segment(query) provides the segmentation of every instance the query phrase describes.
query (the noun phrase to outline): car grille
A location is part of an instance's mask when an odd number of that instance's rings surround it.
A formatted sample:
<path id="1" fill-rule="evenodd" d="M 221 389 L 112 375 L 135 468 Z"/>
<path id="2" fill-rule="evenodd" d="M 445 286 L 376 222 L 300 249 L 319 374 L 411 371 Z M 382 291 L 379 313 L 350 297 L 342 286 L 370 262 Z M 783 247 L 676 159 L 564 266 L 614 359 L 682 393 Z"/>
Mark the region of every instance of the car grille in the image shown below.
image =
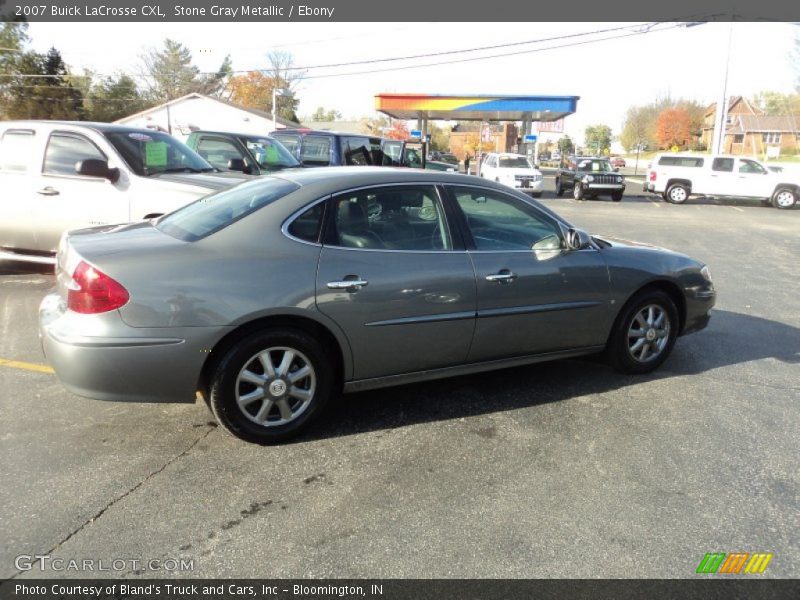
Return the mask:
<path id="1" fill-rule="evenodd" d="M 616 184 L 621 182 L 618 177 L 619 176 L 613 175 L 594 175 L 594 179 L 593 183 L 604 184 Z"/>
<path id="2" fill-rule="evenodd" d="M 515 181 L 539 181 L 542 177 L 539 175 L 515 175 Z"/>

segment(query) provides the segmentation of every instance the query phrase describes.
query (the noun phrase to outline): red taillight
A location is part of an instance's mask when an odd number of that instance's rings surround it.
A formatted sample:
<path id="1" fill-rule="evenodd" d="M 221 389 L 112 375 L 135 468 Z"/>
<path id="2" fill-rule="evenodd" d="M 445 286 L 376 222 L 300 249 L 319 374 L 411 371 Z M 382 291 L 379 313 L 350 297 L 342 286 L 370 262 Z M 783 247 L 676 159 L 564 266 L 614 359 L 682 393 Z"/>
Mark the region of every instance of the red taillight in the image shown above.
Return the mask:
<path id="1" fill-rule="evenodd" d="M 655 171 L 650 171 L 649 175 L 649 179 L 651 182 L 656 181 L 656 177 L 657 175 Z"/>
<path id="2" fill-rule="evenodd" d="M 126 289 L 116 281 L 99 270 L 82 261 L 81 260 L 72 275 L 72 281 L 69 286 L 67 301 L 67 308 L 75 312 L 85 314 L 94 314 L 118 309 L 129 301 L 129 295 Z"/>

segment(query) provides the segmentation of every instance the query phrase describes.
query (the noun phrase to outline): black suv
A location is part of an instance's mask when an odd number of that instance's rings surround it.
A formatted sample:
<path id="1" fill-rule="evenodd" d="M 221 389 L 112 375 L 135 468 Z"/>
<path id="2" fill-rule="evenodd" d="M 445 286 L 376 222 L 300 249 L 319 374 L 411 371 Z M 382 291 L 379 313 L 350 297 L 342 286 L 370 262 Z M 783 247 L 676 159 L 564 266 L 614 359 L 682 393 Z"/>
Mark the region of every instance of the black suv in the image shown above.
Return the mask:
<path id="1" fill-rule="evenodd" d="M 571 156 L 564 160 L 556 176 L 556 195 L 561 198 L 566 190 L 571 190 L 574 200 L 581 200 L 585 198 L 593 199 L 600 195 L 609 195 L 614 202 L 621 201 L 625 188 L 625 180 L 606 158 L 596 157 Z"/>

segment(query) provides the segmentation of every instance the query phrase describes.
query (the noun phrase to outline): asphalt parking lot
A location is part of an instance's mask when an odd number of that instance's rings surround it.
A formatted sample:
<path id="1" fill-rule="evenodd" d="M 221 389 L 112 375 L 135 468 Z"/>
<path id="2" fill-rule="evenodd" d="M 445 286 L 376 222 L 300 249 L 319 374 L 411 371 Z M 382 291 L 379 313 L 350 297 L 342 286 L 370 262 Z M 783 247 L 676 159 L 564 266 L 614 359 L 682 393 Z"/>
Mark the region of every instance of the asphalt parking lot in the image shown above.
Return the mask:
<path id="1" fill-rule="evenodd" d="M 43 365 L 35 324 L 38 302 L 54 282 L 46 269 L 0 263 L 0 523 L 0 578 L 42 576 L 38 569 L 22 572 L 14 565 L 16 556 L 42 554 L 65 559 L 193 560 L 192 577 L 691 577 L 706 552 L 769 552 L 775 554 L 762 578 L 800 576 L 800 473 L 796 465 L 800 451 L 800 210 L 781 211 L 746 202 L 693 201 L 682 207 L 637 195 L 638 185 L 619 203 L 554 198 L 551 178 L 543 202 L 587 230 L 671 247 L 707 262 L 717 283 L 718 301 L 709 329 L 680 339 L 670 359 L 656 374 L 624 377 L 591 360 L 570 360 L 345 396 L 299 441 L 272 448 L 241 443 L 215 427 L 205 405 L 114 404 L 83 399 L 67 393 Z M 161 576 L 164 572 L 127 568 L 108 572 L 58 572 L 57 576 Z"/>

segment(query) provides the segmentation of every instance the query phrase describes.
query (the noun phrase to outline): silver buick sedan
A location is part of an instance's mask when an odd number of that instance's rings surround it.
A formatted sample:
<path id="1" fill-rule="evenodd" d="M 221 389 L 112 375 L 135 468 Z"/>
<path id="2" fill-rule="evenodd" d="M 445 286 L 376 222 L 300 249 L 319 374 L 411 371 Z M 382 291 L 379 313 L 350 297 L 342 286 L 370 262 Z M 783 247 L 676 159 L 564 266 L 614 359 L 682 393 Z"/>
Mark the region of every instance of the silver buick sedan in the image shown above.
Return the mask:
<path id="1" fill-rule="evenodd" d="M 149 402 L 193 402 L 199 390 L 223 428 L 243 439 L 260 443 L 278 442 L 300 432 L 336 394 L 601 352 L 622 373 L 646 373 L 668 358 L 677 337 L 707 326 L 716 295 L 708 268 L 685 255 L 646 245 L 587 235 L 526 195 L 496 183 L 456 174 L 415 170 L 341 167 L 282 171 L 203 198 L 158 219 L 125 225 L 73 231 L 63 236 L 57 258 L 57 292 L 45 298 L 40 309 L 40 331 L 45 353 L 65 387 L 77 394 L 103 400 Z"/>

